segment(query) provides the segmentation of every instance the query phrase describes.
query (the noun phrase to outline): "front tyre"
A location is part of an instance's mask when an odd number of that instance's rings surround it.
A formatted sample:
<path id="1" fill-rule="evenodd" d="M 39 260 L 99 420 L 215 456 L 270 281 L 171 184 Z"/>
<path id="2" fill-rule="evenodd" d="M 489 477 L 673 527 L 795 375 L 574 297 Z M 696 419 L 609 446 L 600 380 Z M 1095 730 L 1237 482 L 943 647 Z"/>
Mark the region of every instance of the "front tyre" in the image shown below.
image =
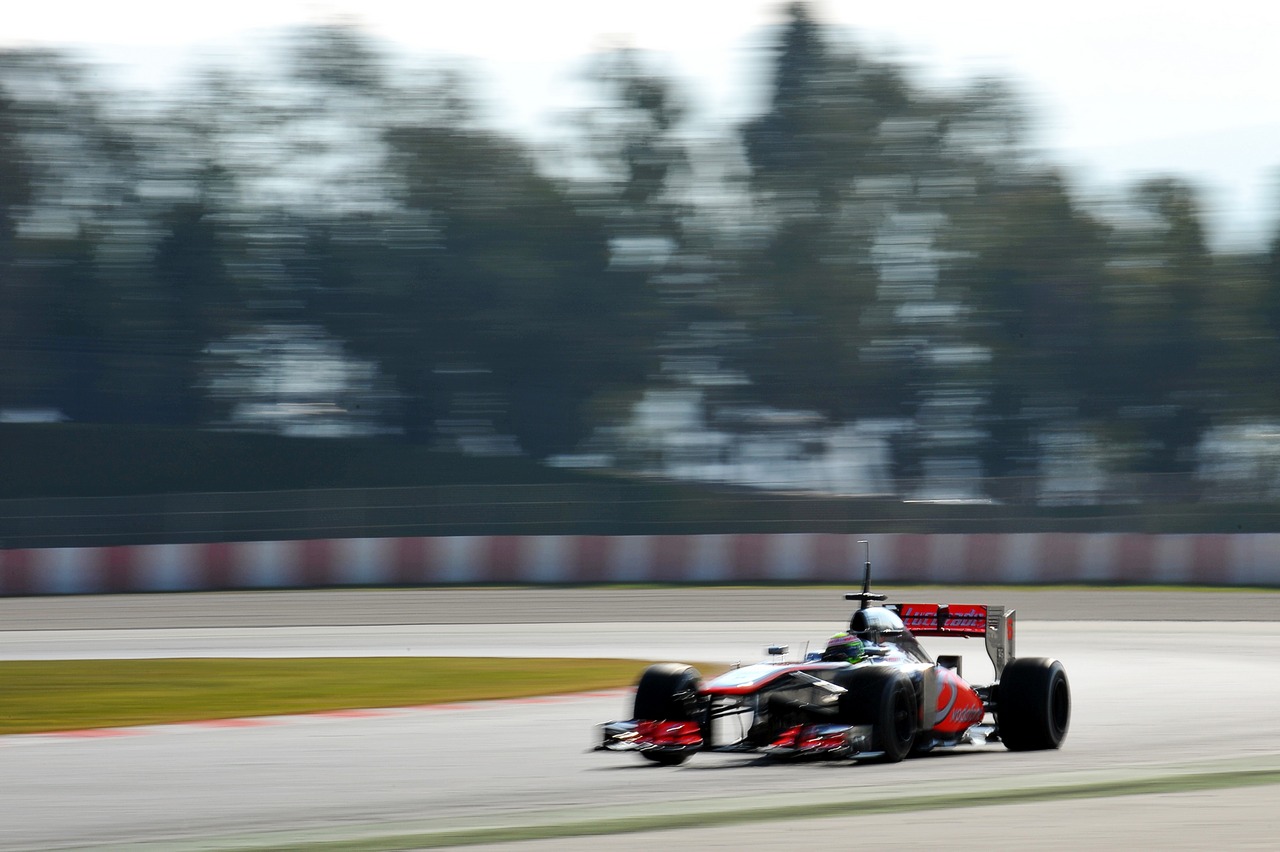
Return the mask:
<path id="1" fill-rule="evenodd" d="M 1058 660 L 1047 658 L 1019 658 L 1008 663 L 1002 673 L 997 689 L 996 720 L 1000 736 L 1008 749 L 1014 751 L 1058 749 L 1064 740 L 1069 726 L 1071 703 L 1069 684 L 1063 666 Z"/>
<path id="2" fill-rule="evenodd" d="M 687 753 L 678 753 L 651 751 L 641 751 L 640 756 L 645 759 L 661 766 L 676 766 L 680 765 L 686 761 L 690 755 Z"/>
<path id="3" fill-rule="evenodd" d="M 632 718 L 637 720 L 660 721 L 696 721 L 696 698 L 701 688 L 701 678 L 699 672 L 691 666 L 675 663 L 662 663 L 648 666 L 637 685 Z M 681 765 L 690 756 L 688 752 L 667 752 L 656 750 L 639 752 L 644 759 L 665 766 Z"/>
<path id="4" fill-rule="evenodd" d="M 633 718 L 640 720 L 689 721 L 695 720 L 696 705 L 695 698 L 701 687 L 701 678 L 697 670 L 688 665 L 676 663 L 661 663 L 648 666 L 637 685 L 634 706 Z"/>
<path id="5" fill-rule="evenodd" d="M 911 751 L 917 736 L 919 717 L 918 702 L 913 684 L 905 672 L 886 667 L 872 666 L 854 671 L 851 677 L 841 683 L 848 690 L 840 696 L 839 713 L 845 724 L 872 725 L 872 749 L 883 753 L 883 761 L 896 763 L 904 759 Z"/>

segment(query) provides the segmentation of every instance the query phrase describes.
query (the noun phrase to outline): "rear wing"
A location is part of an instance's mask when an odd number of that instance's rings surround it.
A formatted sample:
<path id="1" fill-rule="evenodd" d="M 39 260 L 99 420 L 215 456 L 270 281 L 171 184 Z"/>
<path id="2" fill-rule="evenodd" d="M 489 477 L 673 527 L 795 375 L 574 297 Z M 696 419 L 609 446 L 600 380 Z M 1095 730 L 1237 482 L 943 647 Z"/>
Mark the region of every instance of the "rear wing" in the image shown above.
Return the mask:
<path id="1" fill-rule="evenodd" d="M 909 631 L 918 636 L 984 638 L 987 652 L 995 668 L 995 677 L 998 681 L 1005 664 L 1015 656 L 1016 615 L 1014 610 L 1007 610 L 1002 606 L 924 603 L 889 604 L 888 609 L 895 610 Z"/>

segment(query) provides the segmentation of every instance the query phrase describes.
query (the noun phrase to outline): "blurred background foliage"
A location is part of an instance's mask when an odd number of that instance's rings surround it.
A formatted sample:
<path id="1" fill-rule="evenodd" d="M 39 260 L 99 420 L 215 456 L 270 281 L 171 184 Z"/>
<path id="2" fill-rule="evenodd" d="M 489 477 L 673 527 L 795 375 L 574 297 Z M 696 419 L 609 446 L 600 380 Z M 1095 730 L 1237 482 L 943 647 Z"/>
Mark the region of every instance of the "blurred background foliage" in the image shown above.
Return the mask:
<path id="1" fill-rule="evenodd" d="M 553 149 L 496 133 L 479 118 L 480 93 L 464 73 L 439 66 L 408 67 L 351 24 L 306 26 L 280 41 L 269 69 L 213 64 L 183 89 L 147 96 L 99 87 L 94 69 L 67 55 L 17 48 L 0 53 L 0 419 L 357 437 L 481 455 L 523 455 L 560 466 L 598 467 L 768 488 L 957 501 L 1096 502 L 1173 489 L 1182 497 L 1272 499 L 1279 482 L 1280 237 L 1258 253 L 1211 251 L 1197 187 L 1175 175 L 1145 178 L 1104 198 L 1083 197 L 1029 142 L 1036 121 L 1009 81 L 982 79 L 940 89 L 919 85 L 912 68 L 859 50 L 795 3 L 759 64 L 768 88 L 760 114 L 737 127 L 700 124 L 684 82 L 667 76 L 657 58 L 624 48 L 604 50 L 582 71 L 585 97 Z"/>

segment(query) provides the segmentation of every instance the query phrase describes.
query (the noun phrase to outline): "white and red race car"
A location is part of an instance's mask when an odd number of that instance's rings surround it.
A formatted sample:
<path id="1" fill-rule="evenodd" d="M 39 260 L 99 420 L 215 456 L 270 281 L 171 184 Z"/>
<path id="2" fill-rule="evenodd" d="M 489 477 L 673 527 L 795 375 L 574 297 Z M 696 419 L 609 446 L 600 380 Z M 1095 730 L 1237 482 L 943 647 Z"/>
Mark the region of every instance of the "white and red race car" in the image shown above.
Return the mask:
<path id="1" fill-rule="evenodd" d="M 779 757 L 829 757 L 897 761 L 938 748 L 999 741 L 1013 751 L 1059 748 L 1069 726 L 1071 699 L 1065 669 L 1057 659 L 1015 656 L 1015 613 L 1001 606 L 924 603 L 885 604 L 883 595 L 870 593 L 870 564 L 868 560 L 862 592 L 845 595 L 860 602 L 847 629 L 861 640 L 866 657 L 854 662 L 824 660 L 822 653 L 808 654 L 803 661 L 786 661 L 786 647 L 770 647 L 771 661 L 736 668 L 705 682 L 692 666 L 668 662 L 649 666 L 637 683 L 632 719 L 604 723 L 599 750 L 630 751 L 661 765 L 678 765 L 697 752 L 760 752 Z M 982 638 L 994 669 L 994 682 L 976 686 L 962 678 L 960 656 L 941 656 L 935 661 L 922 647 L 916 637 Z"/>

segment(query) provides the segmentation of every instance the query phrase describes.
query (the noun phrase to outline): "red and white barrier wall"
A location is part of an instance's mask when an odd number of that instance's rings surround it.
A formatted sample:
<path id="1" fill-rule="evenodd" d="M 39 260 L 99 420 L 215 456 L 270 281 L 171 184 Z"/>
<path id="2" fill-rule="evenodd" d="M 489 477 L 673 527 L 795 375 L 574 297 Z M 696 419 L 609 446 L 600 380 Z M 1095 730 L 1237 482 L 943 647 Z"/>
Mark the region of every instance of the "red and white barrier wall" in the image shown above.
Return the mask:
<path id="1" fill-rule="evenodd" d="M 859 583 L 864 555 L 857 536 L 834 534 L 732 534 L 675 536 L 488 536 L 342 539 L 11 550 L 0 550 L 0 592 L 1 596 L 393 585 L 802 582 Z M 1024 584 L 1091 583 L 1280 586 L 1280 534 L 1185 535 L 1032 533 L 1028 534 L 895 534 L 868 536 L 877 582 L 944 584 Z"/>

